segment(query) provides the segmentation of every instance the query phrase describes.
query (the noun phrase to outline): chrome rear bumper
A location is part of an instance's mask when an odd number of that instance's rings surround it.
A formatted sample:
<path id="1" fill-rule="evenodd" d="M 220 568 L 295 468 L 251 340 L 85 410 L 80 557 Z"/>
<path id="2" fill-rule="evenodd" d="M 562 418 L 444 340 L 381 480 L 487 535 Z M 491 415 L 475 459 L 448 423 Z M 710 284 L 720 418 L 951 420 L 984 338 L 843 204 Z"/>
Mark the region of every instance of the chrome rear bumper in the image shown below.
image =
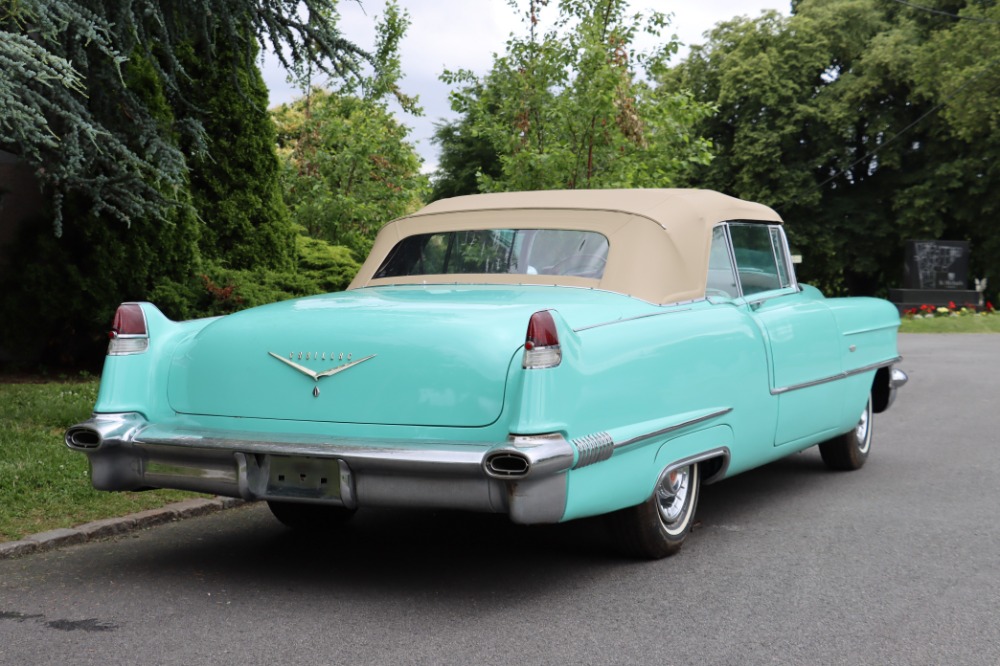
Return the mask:
<path id="1" fill-rule="evenodd" d="M 290 434 L 269 434 L 174 427 L 149 423 L 137 413 L 100 414 L 67 430 L 65 440 L 68 447 L 89 456 L 93 487 L 111 491 L 168 488 L 197 491 L 252 500 L 265 499 L 334 504 L 351 508 L 371 506 L 449 508 L 508 514 L 517 523 L 557 522 L 564 516 L 566 501 L 566 473 L 574 464 L 575 448 L 561 436 L 515 437 L 503 442 L 466 442 L 415 440 L 374 440 Z M 524 470 L 510 477 L 497 474 L 492 462 L 514 455 L 524 460 Z"/>

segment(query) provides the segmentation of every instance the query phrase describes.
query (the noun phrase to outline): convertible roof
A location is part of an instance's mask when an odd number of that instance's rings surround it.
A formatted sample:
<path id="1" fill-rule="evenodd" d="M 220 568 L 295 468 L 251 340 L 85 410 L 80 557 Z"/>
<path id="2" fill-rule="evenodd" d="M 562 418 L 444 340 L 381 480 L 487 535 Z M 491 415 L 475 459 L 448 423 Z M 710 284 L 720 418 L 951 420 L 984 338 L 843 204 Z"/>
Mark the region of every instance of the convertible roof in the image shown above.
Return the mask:
<path id="1" fill-rule="evenodd" d="M 709 190 L 695 189 L 609 189 L 605 190 L 558 190 L 480 194 L 439 200 L 416 212 L 413 216 L 450 212 L 492 209 L 514 210 L 519 209 L 581 209 L 613 211 L 643 216 L 655 221 L 668 231 L 676 231 L 698 221 L 711 227 L 718 222 L 739 219 L 744 220 L 781 221 L 779 216 L 769 207 Z"/>
<path id="2" fill-rule="evenodd" d="M 606 289 L 662 304 L 704 297 L 712 228 L 722 221 L 747 220 L 780 223 L 781 219 L 771 208 L 708 190 L 688 189 L 620 189 L 616 190 L 565 190 L 480 194 L 439 200 L 410 215 L 388 223 L 380 232 L 371 252 L 349 289 L 386 284 L 404 284 L 457 281 L 453 274 L 434 281 L 431 276 L 373 279 L 385 256 L 400 239 L 411 235 L 436 232 L 490 228 L 560 228 L 598 231 L 608 237 L 610 247 L 607 264 L 602 279 L 563 276 L 505 275 L 461 276 L 463 283 L 555 284 Z"/>

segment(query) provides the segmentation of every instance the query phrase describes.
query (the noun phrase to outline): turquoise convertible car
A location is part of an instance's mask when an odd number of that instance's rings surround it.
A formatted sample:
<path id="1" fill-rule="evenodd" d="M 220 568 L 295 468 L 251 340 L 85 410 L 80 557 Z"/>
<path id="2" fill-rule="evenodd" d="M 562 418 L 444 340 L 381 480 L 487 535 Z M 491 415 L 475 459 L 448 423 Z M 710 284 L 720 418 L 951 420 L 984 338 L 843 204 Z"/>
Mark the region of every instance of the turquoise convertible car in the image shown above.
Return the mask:
<path id="1" fill-rule="evenodd" d="M 383 227 L 365 264 L 346 291 L 263 306 L 219 318 L 174 323 L 150 303 L 124 303 L 117 309 L 94 417 L 67 430 L 66 445 L 89 456 L 93 487 L 111 491 L 173 487 L 266 502 L 277 519 L 293 528 L 331 527 L 365 507 L 437 507 L 507 514 L 516 523 L 553 523 L 606 513 L 621 542 L 637 556 L 656 558 L 677 552 L 691 529 L 700 487 L 816 445 L 829 468 L 849 470 L 863 466 L 872 444 L 872 415 L 888 408 L 907 375 L 896 369 L 898 314 L 890 303 L 873 298 L 829 298 L 796 280 L 780 218 L 772 209 L 710 191 L 652 189 L 485 194 L 439 201 Z"/>

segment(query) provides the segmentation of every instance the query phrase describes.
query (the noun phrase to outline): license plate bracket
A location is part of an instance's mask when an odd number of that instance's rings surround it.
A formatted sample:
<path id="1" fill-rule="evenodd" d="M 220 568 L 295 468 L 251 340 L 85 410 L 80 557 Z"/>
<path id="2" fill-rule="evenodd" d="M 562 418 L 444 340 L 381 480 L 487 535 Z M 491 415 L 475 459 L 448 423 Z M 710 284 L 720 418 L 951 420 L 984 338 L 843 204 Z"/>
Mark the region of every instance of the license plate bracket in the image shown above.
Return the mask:
<path id="1" fill-rule="evenodd" d="M 351 472 L 345 461 L 334 458 L 322 458 L 299 456 L 237 454 L 241 490 L 241 494 L 250 499 L 296 500 L 345 505 L 351 504 Z"/>

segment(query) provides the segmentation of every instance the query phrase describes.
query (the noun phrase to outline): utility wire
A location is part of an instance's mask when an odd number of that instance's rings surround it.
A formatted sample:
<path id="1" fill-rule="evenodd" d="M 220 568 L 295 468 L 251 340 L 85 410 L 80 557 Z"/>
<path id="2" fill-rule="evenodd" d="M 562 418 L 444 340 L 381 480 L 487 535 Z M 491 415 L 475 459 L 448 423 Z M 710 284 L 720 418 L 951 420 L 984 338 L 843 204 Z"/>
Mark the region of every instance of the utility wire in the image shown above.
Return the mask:
<path id="1" fill-rule="evenodd" d="M 963 20 L 1000 25 L 1000 21 L 980 17 L 964 16 L 929 7 L 914 4 L 905 0 L 891 0 L 894 2 L 915 9 L 926 12 L 940 15 L 959 20 Z"/>
<path id="2" fill-rule="evenodd" d="M 887 140 L 863 156 L 817 185 L 790 200 L 782 209 L 788 205 L 793 204 L 802 197 L 821 189 L 834 180 L 840 177 L 860 163 L 874 156 L 922 121 L 942 108 L 974 82 L 991 71 L 992 67 L 1000 62 L 999 56 L 988 63 L 982 71 L 971 77 L 944 99 Z"/>

